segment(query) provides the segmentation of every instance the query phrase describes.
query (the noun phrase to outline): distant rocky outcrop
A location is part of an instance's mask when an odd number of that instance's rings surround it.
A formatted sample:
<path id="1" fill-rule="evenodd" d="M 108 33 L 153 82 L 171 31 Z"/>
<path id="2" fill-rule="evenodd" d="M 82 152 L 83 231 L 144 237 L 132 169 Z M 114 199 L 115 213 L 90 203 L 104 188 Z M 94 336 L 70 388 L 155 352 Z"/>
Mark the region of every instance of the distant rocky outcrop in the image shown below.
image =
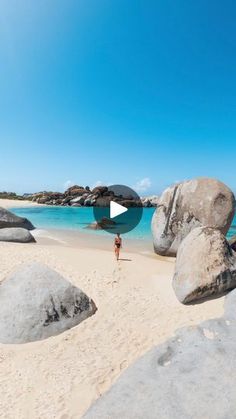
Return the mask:
<path id="1" fill-rule="evenodd" d="M 235 207 L 235 199 L 231 190 L 221 182 L 215 179 L 205 178 L 197 178 L 197 179 L 186 181 L 168 188 L 164 191 L 159 200 L 158 206 L 154 214 L 152 222 L 152 228 L 154 249 L 157 254 L 169 256 L 175 256 L 181 242 L 189 233 L 193 229 L 200 226 L 207 226 L 217 228 L 224 234 L 226 234 L 231 224 L 234 215 Z"/>
<path id="2" fill-rule="evenodd" d="M 68 206 L 76 207 L 85 206 L 109 206 L 111 200 L 118 202 L 122 205 L 129 207 L 139 206 L 148 207 L 156 207 L 158 203 L 158 197 L 154 195 L 148 197 L 144 197 L 139 200 L 135 200 L 132 196 L 128 197 L 116 196 L 114 192 L 110 190 L 108 186 L 97 186 L 91 190 L 88 186 L 84 187 L 78 185 L 74 185 L 66 190 L 65 193 L 44 191 L 31 194 L 28 193 L 21 196 L 11 192 L 0 192 L 0 198 L 7 199 L 29 200 L 36 203 L 45 205 Z"/>
<path id="3" fill-rule="evenodd" d="M 75 196 L 81 196 L 88 193 L 89 191 L 90 193 L 90 189 L 86 190 L 84 187 L 76 185 L 73 186 L 66 190 L 65 194 L 63 195 L 72 197 Z"/>
<path id="4" fill-rule="evenodd" d="M 35 228 L 31 222 L 28 219 L 20 217 L 3 208 L 0 207 L 0 230 L 1 228 L 5 228 L 20 227 L 28 230 L 32 230 Z"/>
<path id="5" fill-rule="evenodd" d="M 116 222 L 115 221 L 110 219 L 106 217 L 103 217 L 100 221 L 89 224 L 86 228 L 94 230 L 108 229 L 110 228 L 112 229 L 116 224 Z"/>
<path id="6" fill-rule="evenodd" d="M 1 286 L 0 301 L 0 343 L 13 344 L 25 343 L 44 339 L 60 333 L 77 325 L 87 318 L 93 315 L 97 310 L 93 301 L 84 293 L 78 288 L 74 286 L 60 275 L 46 266 L 38 263 L 34 263 L 20 269 L 2 282 Z"/>
<path id="7" fill-rule="evenodd" d="M 78 185 L 74 185 L 66 190 L 64 193 L 56 192 L 41 192 L 30 195 L 32 196 L 27 196 L 27 199 L 40 204 L 52 205 L 67 206 L 77 207 L 84 206 L 94 206 L 107 207 L 110 205 L 110 201 L 112 200 L 118 203 L 127 207 L 135 207 L 143 205 L 145 207 L 153 207 L 157 206 L 158 198 L 157 196 L 153 196 L 141 198 L 140 200 L 136 199 L 132 196 L 125 197 L 120 195 L 116 195 L 111 189 L 110 191 L 108 186 L 98 186 L 91 190 L 88 186 L 84 187 Z"/>
<path id="8" fill-rule="evenodd" d="M 35 238 L 32 235 L 27 229 L 23 228 L 16 228 L 12 227 L 14 228 L 1 228 L 0 231 L 0 241 L 10 242 L 25 243 L 36 242 Z"/>
<path id="9" fill-rule="evenodd" d="M 82 419 L 121 419 L 201 419 L 206 418 L 223 419 L 235 417 L 235 399 L 236 377 L 235 371 L 236 367 L 236 289 L 227 296 L 225 304 L 225 313 L 223 317 L 206 321 L 197 326 L 186 327 L 177 331 L 174 337 L 168 340 L 163 344 L 153 348 L 126 370 L 108 392 L 104 395 L 88 410 Z"/>
<path id="10" fill-rule="evenodd" d="M 97 195 L 101 196 L 108 192 L 108 187 L 106 186 L 99 186 L 95 187 L 92 191 L 92 194 L 96 194 L 94 195 L 99 194 Z"/>
<path id="11" fill-rule="evenodd" d="M 228 291 L 236 287 L 236 255 L 232 250 L 224 235 L 219 230 L 208 227 L 199 227 L 192 230 L 182 242 L 179 247 L 177 255 L 173 280 L 173 287 L 176 295 L 180 302 L 185 304 L 195 302 L 204 298 L 215 297 L 219 296 Z"/>
<path id="12" fill-rule="evenodd" d="M 142 204 L 143 202 L 143 207 L 157 207 L 159 202 L 159 197 L 155 195 L 151 195 L 153 196 L 143 197 L 141 198 Z"/>

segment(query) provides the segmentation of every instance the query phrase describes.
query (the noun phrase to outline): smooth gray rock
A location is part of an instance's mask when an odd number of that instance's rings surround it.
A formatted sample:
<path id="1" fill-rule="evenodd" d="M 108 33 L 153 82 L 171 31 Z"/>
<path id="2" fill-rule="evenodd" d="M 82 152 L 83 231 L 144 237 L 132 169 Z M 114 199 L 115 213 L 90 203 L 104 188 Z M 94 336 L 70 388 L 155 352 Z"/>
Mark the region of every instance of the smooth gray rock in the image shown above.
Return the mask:
<path id="1" fill-rule="evenodd" d="M 32 242 L 36 242 L 35 238 L 32 235 L 29 231 L 23 228 L 16 228 L 12 227 L 14 228 L 4 228 L 0 229 L 0 241 L 10 242 L 27 243 Z"/>
<path id="2" fill-rule="evenodd" d="M 0 286 L 0 342 L 7 344 L 27 343 L 32 341 L 41 340 L 60 333 L 77 325 L 96 312 L 96 307 L 93 301 L 84 293 L 78 288 L 74 286 L 59 274 L 46 266 L 38 263 L 33 263 L 23 267 L 2 282 Z"/>
<path id="3" fill-rule="evenodd" d="M 223 234 L 226 234 L 231 224 L 235 210 L 235 198 L 231 190 L 221 182 L 215 179 L 203 178 L 198 178 L 193 180 L 183 182 L 173 186 L 164 191 L 159 200 L 158 206 L 153 216 L 152 223 L 152 228 L 154 249 L 157 254 L 169 256 L 176 256 L 178 248 L 181 242 L 193 228 L 201 226 L 208 226 L 220 229 Z"/>
<path id="4" fill-rule="evenodd" d="M 191 231 L 188 236 L 184 239 L 180 245 L 177 255 L 175 267 L 175 271 L 172 284 L 176 295 L 181 303 L 191 303 L 204 298 L 215 297 L 219 296 L 228 291 L 236 287 L 236 255 L 231 248 L 224 235 L 218 230 L 208 227 L 199 227 Z"/>
<path id="5" fill-rule="evenodd" d="M 28 230 L 32 230 L 35 229 L 35 228 L 29 220 L 25 218 L 20 217 L 1 207 L 0 208 L 0 228 L 17 227 L 19 227 L 24 228 Z"/>
<path id="6" fill-rule="evenodd" d="M 213 419 L 236 419 L 236 316 L 229 318 L 227 311 L 236 311 L 236 292 L 232 291 L 226 300 L 226 312 L 225 317 L 204 322 L 198 326 L 185 328 L 177 331 L 175 336 L 162 345 L 155 348 L 147 353 L 126 370 L 110 390 L 96 402 L 82 418 L 87 419 Z"/>

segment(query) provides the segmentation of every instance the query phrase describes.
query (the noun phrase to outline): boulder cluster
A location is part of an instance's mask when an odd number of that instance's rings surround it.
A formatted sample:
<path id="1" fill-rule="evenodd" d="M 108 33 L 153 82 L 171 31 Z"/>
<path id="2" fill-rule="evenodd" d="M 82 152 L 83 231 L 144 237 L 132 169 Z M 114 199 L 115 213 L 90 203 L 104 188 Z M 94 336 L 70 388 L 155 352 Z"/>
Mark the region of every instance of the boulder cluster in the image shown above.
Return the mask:
<path id="1" fill-rule="evenodd" d="M 35 242 L 35 237 L 34 239 L 33 235 L 29 232 L 35 228 L 31 222 L 28 219 L 17 216 L 9 211 L 5 209 L 0 207 L 0 241 L 11 242 L 18 242 L 22 243 Z"/>
<path id="2" fill-rule="evenodd" d="M 158 207 L 153 216 L 152 226 L 154 249 L 157 254 L 167 256 L 176 256 L 176 262 L 173 280 L 173 287 L 179 301 L 183 303 L 192 303 L 198 300 L 218 296 L 236 287 L 236 240 L 232 239 L 230 244 L 225 237 L 232 222 L 235 211 L 235 196 L 228 187 L 218 180 L 206 178 L 198 178 L 175 185 L 167 189 L 160 197 Z"/>
<path id="3" fill-rule="evenodd" d="M 75 185 L 66 190 L 64 193 L 56 192 L 41 192 L 30 195 L 27 196 L 27 199 L 40 204 L 50 205 L 65 206 L 79 207 L 84 206 L 96 206 L 105 207 L 109 206 L 111 200 L 116 202 L 127 207 L 138 206 L 150 207 L 157 206 L 158 198 L 157 196 L 153 196 L 141 198 L 141 200 L 137 200 L 131 195 L 127 197 L 120 195 L 119 196 L 115 195 L 113 191 L 106 186 L 100 186 L 96 187 L 91 190 L 87 185 L 86 187 Z"/>

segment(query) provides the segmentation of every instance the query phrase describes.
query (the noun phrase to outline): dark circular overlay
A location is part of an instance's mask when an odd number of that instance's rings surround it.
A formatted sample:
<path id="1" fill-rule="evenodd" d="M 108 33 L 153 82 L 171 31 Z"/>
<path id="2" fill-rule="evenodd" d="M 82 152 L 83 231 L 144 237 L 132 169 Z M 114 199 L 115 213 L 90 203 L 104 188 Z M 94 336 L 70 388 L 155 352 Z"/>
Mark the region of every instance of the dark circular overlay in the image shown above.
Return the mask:
<path id="1" fill-rule="evenodd" d="M 140 198 L 136 192 L 130 188 L 124 185 L 111 185 L 106 192 L 105 192 L 98 198 L 96 202 L 96 206 L 93 207 L 94 217 L 99 227 L 100 228 L 112 234 L 118 234 L 116 233 L 124 234 L 129 232 L 135 228 L 139 223 L 142 217 L 143 210 L 142 203 Z M 127 211 L 115 217 L 110 218 L 110 207 L 111 201 L 123 206 L 123 207 L 127 208 Z"/>

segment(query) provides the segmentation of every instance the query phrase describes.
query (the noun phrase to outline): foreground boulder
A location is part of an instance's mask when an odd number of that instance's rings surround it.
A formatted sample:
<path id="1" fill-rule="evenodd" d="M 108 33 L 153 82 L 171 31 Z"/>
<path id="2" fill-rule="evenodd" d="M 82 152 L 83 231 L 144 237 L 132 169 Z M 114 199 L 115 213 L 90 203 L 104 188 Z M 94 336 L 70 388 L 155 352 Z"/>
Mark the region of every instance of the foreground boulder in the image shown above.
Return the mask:
<path id="1" fill-rule="evenodd" d="M 191 419 L 218 419 L 235 418 L 235 404 L 236 376 L 234 372 L 236 368 L 236 291 L 232 291 L 226 299 L 224 317 L 203 322 L 199 326 L 189 327 L 177 331 L 176 335 L 165 343 L 148 352 L 125 371 L 109 391 L 104 395 L 88 410 L 82 419 Z"/>
<path id="2" fill-rule="evenodd" d="M 96 312 L 96 307 L 93 301 L 79 289 L 66 280 L 58 273 L 39 263 L 33 263 L 21 269 L 3 281 L 0 287 L 0 342 L 5 344 L 24 343 L 44 339 L 62 332 L 75 326 Z"/>
<path id="3" fill-rule="evenodd" d="M 32 235 L 29 231 L 23 228 L 16 228 L 12 227 L 14 228 L 4 228 L 0 229 L 0 241 L 10 242 L 27 243 L 32 242 L 36 242 L 35 238 Z"/>
<path id="4" fill-rule="evenodd" d="M 152 221 L 152 228 L 154 248 L 155 252 L 161 255 L 171 256 L 175 256 L 181 242 L 193 228 L 200 226 L 208 226 L 220 229 L 223 234 L 226 234 L 231 224 L 234 215 L 235 207 L 235 199 L 231 190 L 225 185 L 218 180 L 206 178 L 198 178 L 198 179 L 187 181 L 171 187 L 164 191 L 159 200 L 158 207 L 154 214 Z"/>
<path id="5" fill-rule="evenodd" d="M 35 228 L 29 220 L 25 218 L 20 217 L 1 207 L 0 208 L 0 230 L 1 228 L 14 227 L 19 227 L 24 228 L 28 230 L 32 230 Z"/>
<path id="6" fill-rule="evenodd" d="M 219 296 L 228 291 L 236 287 L 236 255 L 232 250 L 223 234 L 218 230 L 208 227 L 198 227 L 191 232 L 182 242 L 178 250 L 173 281 L 173 287 L 176 295 L 181 303 L 189 303 L 194 302 L 200 299 Z"/>

